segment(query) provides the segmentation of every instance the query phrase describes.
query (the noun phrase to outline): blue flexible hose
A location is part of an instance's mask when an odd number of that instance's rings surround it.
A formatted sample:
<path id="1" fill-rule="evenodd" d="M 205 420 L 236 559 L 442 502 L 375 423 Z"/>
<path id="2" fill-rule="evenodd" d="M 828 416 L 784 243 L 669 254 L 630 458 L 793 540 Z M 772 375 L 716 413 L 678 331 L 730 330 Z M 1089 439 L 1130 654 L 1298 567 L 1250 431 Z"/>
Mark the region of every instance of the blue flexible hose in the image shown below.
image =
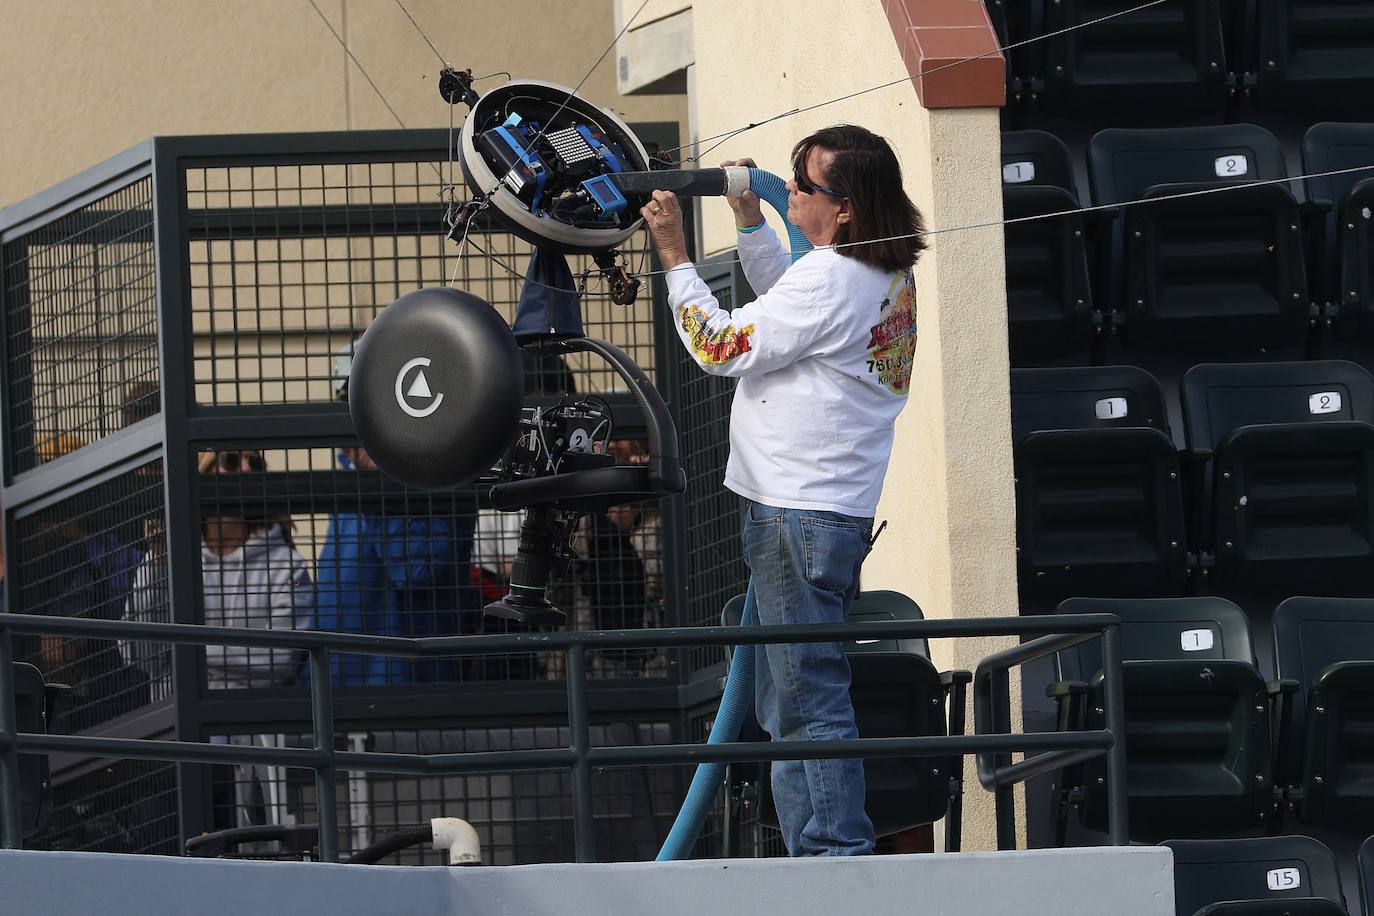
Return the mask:
<path id="1" fill-rule="evenodd" d="M 681 809 L 657 857 L 657 861 L 683 860 L 691 853 L 725 775 L 727 766 L 726 762 L 711 762 L 698 765 Z M 737 740 L 744 716 L 753 699 L 756 645 L 741 645 L 734 648 L 722 699 L 708 738 L 708 744 L 730 743 Z M 749 168 L 749 187 L 760 199 L 769 203 L 778 214 L 787 232 L 793 262 L 814 248 L 801 231 L 787 219 L 788 195 L 785 179 L 759 168 Z M 747 589 L 740 626 L 748 626 L 754 624 L 755 604 L 754 586 L 751 579 Z"/>
<path id="2" fill-rule="evenodd" d="M 672 828 L 657 857 L 657 862 L 685 859 L 691 852 L 724 778 L 727 766 L 726 762 L 708 762 L 697 766 L 686 797 Z M 723 696 L 708 739 L 708 745 L 734 742 L 738 737 L 745 713 L 751 707 L 754 684 L 754 655 L 756 647 L 752 645 L 741 645 L 734 648 Z M 755 600 L 752 580 L 747 588 L 741 626 L 754 624 Z"/>
<path id="3" fill-rule="evenodd" d="M 814 247 L 796 226 L 787 221 L 788 193 L 785 180 L 777 175 L 752 166 L 749 170 L 749 187 L 760 199 L 769 203 L 778 213 L 787 231 L 792 257 L 794 263 Z"/>

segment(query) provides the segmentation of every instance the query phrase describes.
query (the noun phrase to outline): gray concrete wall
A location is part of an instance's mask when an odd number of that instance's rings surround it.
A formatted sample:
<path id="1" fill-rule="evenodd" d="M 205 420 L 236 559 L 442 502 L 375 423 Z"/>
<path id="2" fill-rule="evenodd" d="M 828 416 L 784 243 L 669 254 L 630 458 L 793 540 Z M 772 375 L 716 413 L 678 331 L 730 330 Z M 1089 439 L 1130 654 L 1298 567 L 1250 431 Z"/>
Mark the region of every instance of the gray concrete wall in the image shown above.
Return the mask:
<path id="1" fill-rule="evenodd" d="M 253 913 L 375 916 L 380 913 L 470 916 L 605 916 L 616 913 L 652 913 L 656 916 L 723 916 L 733 914 L 863 913 L 867 916 L 914 912 L 926 916 L 976 916 L 1007 913 L 1017 916 L 1173 916 L 1173 858 L 1166 848 L 1136 847 L 999 853 L 898 856 L 816 860 L 710 860 L 679 863 L 566 864 L 492 868 L 410 868 L 143 857 L 110 854 L 0 851 L 0 882 L 7 912 L 36 916 L 101 913 L 170 916 L 193 912 L 206 916 Z"/>

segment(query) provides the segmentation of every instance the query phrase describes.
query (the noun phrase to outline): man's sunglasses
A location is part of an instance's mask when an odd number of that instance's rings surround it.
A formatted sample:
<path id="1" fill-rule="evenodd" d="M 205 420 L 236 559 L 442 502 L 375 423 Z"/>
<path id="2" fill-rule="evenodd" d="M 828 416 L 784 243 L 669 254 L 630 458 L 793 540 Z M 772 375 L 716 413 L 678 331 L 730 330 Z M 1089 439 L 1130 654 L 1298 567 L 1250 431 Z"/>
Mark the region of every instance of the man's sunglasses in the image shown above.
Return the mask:
<path id="1" fill-rule="evenodd" d="M 845 199 L 847 196 L 824 186 L 811 182 L 800 169 L 794 171 L 794 183 L 799 193 L 809 195 L 817 191 L 821 192 L 838 199 Z"/>
<path id="2" fill-rule="evenodd" d="M 249 451 L 221 451 L 216 454 L 215 466 L 222 472 L 239 472 L 246 465 L 249 470 L 255 472 L 261 472 L 266 470 L 265 460 L 260 453 Z"/>

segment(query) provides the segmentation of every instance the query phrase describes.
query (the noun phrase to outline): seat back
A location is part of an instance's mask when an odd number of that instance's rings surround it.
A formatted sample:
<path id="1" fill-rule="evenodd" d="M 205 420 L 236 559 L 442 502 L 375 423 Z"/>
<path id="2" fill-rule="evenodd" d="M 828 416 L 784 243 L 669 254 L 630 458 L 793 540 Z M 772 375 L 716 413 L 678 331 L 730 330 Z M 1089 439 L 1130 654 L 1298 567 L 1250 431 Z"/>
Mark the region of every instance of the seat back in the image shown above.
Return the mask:
<path id="1" fill-rule="evenodd" d="M 1253 99 L 1257 107 L 1296 111 L 1310 117 L 1367 117 L 1367 95 L 1374 90 L 1374 12 L 1364 0 L 1258 0 L 1253 6 L 1259 54 Z"/>
<path id="2" fill-rule="evenodd" d="M 1341 292 L 1339 265 L 1340 213 L 1342 201 L 1350 190 L 1363 179 L 1374 177 L 1374 170 L 1333 175 L 1322 174 L 1374 165 L 1374 123 L 1348 123 L 1324 122 L 1314 125 L 1306 131 L 1302 143 L 1303 172 L 1308 175 L 1321 175 L 1305 179 L 1308 200 L 1329 202 L 1332 206 L 1326 217 L 1321 247 L 1317 253 L 1316 272 L 1319 283 L 1314 284 L 1324 299 L 1337 301 L 1346 308 Z"/>
<path id="3" fill-rule="evenodd" d="M 1338 360 L 1249 364 L 1198 364 L 1185 373 L 1182 382 L 1182 407 L 1187 447 L 1195 451 L 1215 451 L 1224 438 L 1239 427 L 1261 424 L 1319 423 L 1347 420 L 1374 423 L 1374 376 L 1354 363 Z"/>
<path id="4" fill-rule="evenodd" d="M 1356 592 L 1374 586 L 1374 426 L 1374 378 L 1363 368 L 1341 360 L 1290 363 L 1198 365 L 1184 374 L 1182 400 L 1188 448 L 1211 461 L 1203 467 L 1192 496 L 1200 541 L 1215 550 L 1217 587 L 1253 591 L 1278 589 L 1323 594 Z"/>
<path id="5" fill-rule="evenodd" d="M 1147 120 L 1223 111 L 1227 97 L 1227 67 L 1223 37 L 1222 16 L 1220 0 L 1193 0 L 1183 3 L 1168 3 L 1093 24 L 1090 28 L 1076 28 L 1098 18 L 1122 11 L 1123 6 L 1104 0 L 1058 0 L 1040 3 L 1043 13 L 1044 90 L 1040 99 L 1048 112 Z"/>
<path id="6" fill-rule="evenodd" d="M 20 810 L 23 835 L 28 836 L 38 832 L 46 825 L 51 806 L 51 795 L 47 754 L 19 754 Z M 44 734 L 47 730 L 47 693 L 43 678 L 38 668 L 26 663 L 13 663 L 16 710 L 16 725 L 20 733 Z"/>
<path id="7" fill-rule="evenodd" d="M 1366 914 L 1374 913 L 1374 835 L 1360 845 L 1357 858 L 1359 891 L 1363 910 Z"/>
<path id="8" fill-rule="evenodd" d="M 847 640 L 844 645 L 851 669 L 851 696 L 860 737 L 945 736 L 948 729 L 940 675 L 929 658 L 927 641 L 921 638 Z M 890 835 L 920 825 L 933 823 L 946 815 L 952 794 L 952 779 L 959 779 L 958 757 L 914 759 L 874 758 L 865 760 L 866 809 L 878 836 Z M 897 592 L 877 590 L 858 594 L 852 605 L 847 621 L 853 624 L 924 619 L 917 603 Z M 764 825 L 777 827 L 776 817 L 767 765 L 761 774 L 759 819 Z M 743 606 L 742 595 L 729 602 L 724 620 L 738 622 Z"/>
<path id="9" fill-rule="evenodd" d="M 1011 188 L 1029 185 L 1051 186 L 1064 190 L 1077 202 L 1078 195 L 1071 155 L 1063 141 L 1053 134 L 1039 130 L 1004 131 L 1001 136 L 1001 156 L 1004 191 Z"/>
<path id="10" fill-rule="evenodd" d="M 1307 291 L 1299 207 L 1289 187 L 1253 182 L 1287 177 L 1281 145 L 1271 133 L 1250 124 L 1173 130 L 1102 130 L 1090 143 L 1089 163 L 1095 199 L 1103 203 L 1137 200 L 1114 229 L 1110 287 L 1124 306 L 1123 341 L 1130 347 L 1148 350 L 1258 353 L 1303 342 L 1308 332 L 1311 306 Z M 1228 185 L 1254 184 L 1222 194 L 1196 194 Z"/>
<path id="11" fill-rule="evenodd" d="M 1146 840 L 1182 835 L 1207 835 L 1262 827 L 1273 808 L 1268 718 L 1264 682 L 1254 665 L 1247 621 L 1238 607 L 1218 598 L 1108 600 L 1075 598 L 1060 605 L 1059 613 L 1114 613 L 1121 617 L 1128 811 L 1132 838 Z M 1095 640 L 1058 655 L 1059 672 L 1067 680 L 1085 680 L 1089 687 L 1084 722 L 1089 729 L 1105 728 L 1105 702 L 1099 641 Z M 1106 829 L 1108 784 L 1105 760 L 1093 758 L 1081 767 L 1082 802 L 1078 816 L 1087 827 Z"/>
<path id="12" fill-rule="evenodd" d="M 1053 600 L 1073 595 L 1178 594 L 1186 583 L 1186 537 L 1177 453 L 1168 431 L 1162 392 L 1153 376 L 1135 367 L 1013 370 L 1011 387 L 1016 483 L 1019 580 L 1022 596 Z"/>
<path id="13" fill-rule="evenodd" d="M 1371 265 L 1371 227 L 1364 215 L 1374 204 L 1374 168 L 1307 179 L 1308 198 L 1331 204 L 1311 257 L 1319 282 L 1318 290 L 1323 301 L 1334 304 L 1334 328 L 1338 337 L 1364 342 L 1374 339 L 1374 269 Z M 1302 146 L 1304 171 L 1310 175 L 1374 166 L 1374 123 L 1324 123 L 1316 124 L 1305 133 Z"/>
<path id="14" fill-rule="evenodd" d="M 1303 836 L 1233 839 L 1171 840 L 1161 844 L 1173 850 L 1176 913 L 1191 916 L 1209 905 L 1224 901 L 1287 901 L 1294 905 L 1292 913 L 1322 911 L 1314 908 L 1298 908 L 1298 902 L 1306 898 L 1321 898 L 1344 908 L 1345 904 L 1336 860 L 1330 849 L 1317 840 Z M 1272 912 L 1267 909 L 1244 909 L 1239 912 Z"/>
<path id="15" fill-rule="evenodd" d="M 1003 215 L 1009 221 L 1005 231 L 1006 284 L 1011 362 L 1015 366 L 1032 365 L 1074 354 L 1087 355 L 1096 334 L 1088 268 L 1087 242 L 1082 214 L 1069 214 L 1079 207 L 1069 149 L 1056 137 L 1040 130 L 1006 132 L 1002 136 Z"/>
<path id="16" fill-rule="evenodd" d="M 1230 184 L 1281 179 L 1289 177 L 1281 143 L 1271 132 L 1250 123 L 1194 127 L 1147 129 L 1108 129 L 1097 132 L 1090 140 L 1088 150 L 1088 171 L 1093 201 L 1098 204 L 1115 203 L 1140 199 L 1150 187 L 1167 184 L 1190 183 Z M 1226 195 L 1210 198 L 1210 206 L 1220 206 Z M 1165 4 L 1184 8 L 1189 4 Z"/>
<path id="17" fill-rule="evenodd" d="M 1121 653 L 1123 661 L 1199 661 L 1232 660 L 1254 665 L 1255 658 L 1249 622 L 1242 610 L 1232 602 L 1214 595 L 1179 598 L 1130 599 L 1072 598 L 1062 602 L 1055 611 L 1059 614 L 1115 614 L 1122 620 Z M 1089 681 L 1103 668 L 1100 640 L 1093 640 L 1056 654 L 1058 679 L 1065 680 Z"/>
<path id="18" fill-rule="evenodd" d="M 1374 599 L 1297 597 L 1281 602 L 1274 615 L 1275 654 L 1278 677 L 1298 682 L 1298 691 L 1293 698 L 1291 741 L 1279 750 L 1289 782 L 1303 787 L 1299 813 L 1304 821 L 1362 825 L 1374 820 L 1374 687 Z"/>
<path id="19" fill-rule="evenodd" d="M 1013 442 L 1019 442 L 1033 432 L 1049 430 L 1098 430 L 1147 427 L 1168 435 L 1170 431 L 1163 392 L 1158 380 L 1147 371 L 1132 366 L 1012 369 L 1010 390 Z"/>

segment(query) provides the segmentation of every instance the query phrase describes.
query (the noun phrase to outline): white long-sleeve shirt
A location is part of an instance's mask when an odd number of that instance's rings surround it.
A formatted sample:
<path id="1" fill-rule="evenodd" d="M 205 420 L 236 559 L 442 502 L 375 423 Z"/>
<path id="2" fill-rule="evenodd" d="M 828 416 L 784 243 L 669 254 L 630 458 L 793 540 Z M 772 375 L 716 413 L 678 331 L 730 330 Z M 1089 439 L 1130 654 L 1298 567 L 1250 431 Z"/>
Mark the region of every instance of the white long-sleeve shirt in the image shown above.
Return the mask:
<path id="1" fill-rule="evenodd" d="M 691 264 L 667 272 L 668 300 L 679 336 L 692 357 L 707 373 L 739 377 L 731 413 L 729 458 L 724 483 L 731 490 L 754 501 L 778 507 L 830 511 L 868 519 L 874 515 L 891 452 L 894 420 L 907 401 L 917 336 L 915 291 L 910 271 L 885 272 L 829 249 L 813 250 L 795 264 L 770 226 L 739 236 L 738 253 L 757 300 L 730 311 L 723 310 Z"/>
<path id="2" fill-rule="evenodd" d="M 290 545 L 278 523 L 250 536 L 240 548 L 224 556 L 202 546 L 202 572 L 205 625 L 283 629 L 306 629 L 311 626 L 314 604 L 314 590 L 307 563 L 301 554 Z M 288 649 L 234 646 L 210 646 L 206 648 L 207 681 L 210 688 L 257 688 L 292 684 L 296 681 L 297 654 Z M 126 619 L 159 622 L 170 621 L 164 558 L 148 556 L 137 571 L 125 614 Z M 156 700 L 170 692 L 170 655 L 161 644 L 146 644 L 124 641 L 119 645 L 126 661 L 148 672 Z"/>

